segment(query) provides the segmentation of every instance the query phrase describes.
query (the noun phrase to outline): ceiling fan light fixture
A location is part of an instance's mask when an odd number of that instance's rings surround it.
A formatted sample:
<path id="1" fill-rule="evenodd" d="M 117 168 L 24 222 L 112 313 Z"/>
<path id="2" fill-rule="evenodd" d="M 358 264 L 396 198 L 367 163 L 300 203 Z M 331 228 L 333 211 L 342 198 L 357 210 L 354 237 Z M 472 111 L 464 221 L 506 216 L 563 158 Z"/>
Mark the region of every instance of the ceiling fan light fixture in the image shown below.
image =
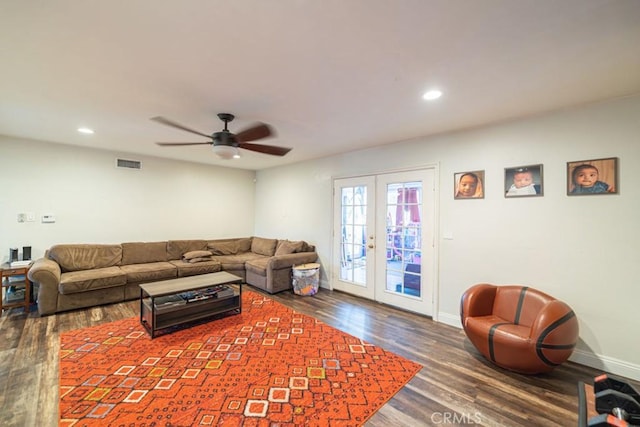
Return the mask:
<path id="1" fill-rule="evenodd" d="M 237 148 L 232 146 L 226 145 L 214 145 L 213 148 L 214 153 L 220 158 L 227 160 L 234 158 L 237 154 L 239 156 Z"/>
<path id="2" fill-rule="evenodd" d="M 442 92 L 437 89 L 433 89 L 428 91 L 423 94 L 423 99 L 430 101 L 435 100 L 441 97 L 442 96 Z"/>

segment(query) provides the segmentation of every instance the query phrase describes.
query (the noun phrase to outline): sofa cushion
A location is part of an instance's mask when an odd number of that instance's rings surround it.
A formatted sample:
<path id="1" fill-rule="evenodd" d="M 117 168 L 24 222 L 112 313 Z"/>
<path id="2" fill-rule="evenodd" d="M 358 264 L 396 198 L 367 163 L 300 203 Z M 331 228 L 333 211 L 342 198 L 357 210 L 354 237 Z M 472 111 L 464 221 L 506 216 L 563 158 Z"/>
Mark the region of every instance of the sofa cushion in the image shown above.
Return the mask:
<path id="1" fill-rule="evenodd" d="M 277 239 L 271 239 L 256 237 L 252 239 L 251 252 L 261 255 L 268 256 L 273 256 L 275 252 L 277 241 Z"/>
<path id="2" fill-rule="evenodd" d="M 187 259 L 184 260 L 185 262 L 193 264 L 194 263 L 199 263 L 212 261 L 214 260 L 212 256 L 207 256 L 205 257 L 199 257 Z"/>
<path id="3" fill-rule="evenodd" d="M 65 295 L 98 289 L 102 289 L 123 286 L 126 282 L 126 275 L 118 266 L 99 268 L 88 270 L 83 270 L 67 272 L 61 274 L 58 289 L 60 293 Z"/>
<path id="4" fill-rule="evenodd" d="M 276 256 L 289 254 L 301 252 L 304 244 L 305 243 L 301 241 L 297 241 L 279 240 L 275 253 Z"/>
<path id="5" fill-rule="evenodd" d="M 239 250 L 237 241 L 227 241 L 223 242 L 209 242 L 206 249 L 210 250 L 213 255 L 231 255 L 238 254 Z"/>
<path id="6" fill-rule="evenodd" d="M 266 276 L 267 266 L 272 257 L 262 257 L 260 258 L 254 259 L 246 262 L 245 265 L 246 271 L 250 271 L 257 274 L 261 276 Z"/>
<path id="7" fill-rule="evenodd" d="M 512 360 L 516 367 L 522 363 L 526 363 L 529 358 L 528 353 L 535 355 L 535 352 L 531 352 L 532 342 L 530 337 L 531 329 L 527 327 L 504 322 L 504 319 L 493 315 L 488 316 L 474 317 L 466 317 L 465 327 L 465 331 L 473 345 L 486 357 L 493 362 Z"/>
<path id="8" fill-rule="evenodd" d="M 177 277 L 177 267 L 169 262 L 156 262 L 154 263 L 148 263 L 124 265 L 120 267 L 125 273 L 128 283 L 149 282 L 173 278 Z"/>
<path id="9" fill-rule="evenodd" d="M 499 286 L 496 291 L 493 307 L 493 314 L 501 318 L 510 323 L 514 323 L 525 326 L 531 326 L 542 309 L 553 298 L 545 294 L 538 292 L 530 292 L 528 287 L 510 286 Z"/>
<path id="10" fill-rule="evenodd" d="M 214 256 L 214 259 L 221 263 L 222 270 L 229 271 L 245 270 L 245 263 L 248 261 L 260 258 L 264 256 L 256 254 L 252 252 L 240 253 L 242 254 L 219 256 Z"/>
<path id="11" fill-rule="evenodd" d="M 167 261 L 167 242 L 136 242 L 122 243 L 122 265 L 137 264 L 149 263 Z"/>
<path id="12" fill-rule="evenodd" d="M 215 255 L 232 255 L 251 251 L 252 237 L 247 238 L 218 239 L 207 241 L 207 249 L 211 251 Z"/>
<path id="13" fill-rule="evenodd" d="M 120 265 L 122 258 L 122 249 L 121 245 L 102 244 L 61 244 L 52 246 L 47 253 L 48 258 L 57 262 L 60 266 L 62 272 L 85 270 L 90 270 L 96 268 L 104 268 Z"/>
<path id="14" fill-rule="evenodd" d="M 169 240 L 167 243 L 167 249 L 166 247 L 167 255 L 169 260 L 179 260 L 186 253 L 191 251 L 202 250 L 207 250 L 207 240 Z"/>
<path id="15" fill-rule="evenodd" d="M 212 255 L 213 254 L 209 251 L 203 250 L 198 250 L 194 251 L 187 252 L 182 256 L 182 260 L 189 261 L 193 259 L 200 259 L 208 257 L 209 259 Z"/>
<path id="16" fill-rule="evenodd" d="M 202 274 L 212 273 L 217 272 L 221 270 L 221 265 L 219 261 L 215 260 L 211 260 L 203 262 L 191 263 L 180 260 L 173 260 L 168 262 L 172 263 L 177 269 L 177 277 L 183 277 Z"/>
<path id="17" fill-rule="evenodd" d="M 253 240 L 252 236 L 248 238 L 240 238 L 236 240 L 238 247 L 238 253 L 252 252 L 251 251 L 251 249 Z"/>

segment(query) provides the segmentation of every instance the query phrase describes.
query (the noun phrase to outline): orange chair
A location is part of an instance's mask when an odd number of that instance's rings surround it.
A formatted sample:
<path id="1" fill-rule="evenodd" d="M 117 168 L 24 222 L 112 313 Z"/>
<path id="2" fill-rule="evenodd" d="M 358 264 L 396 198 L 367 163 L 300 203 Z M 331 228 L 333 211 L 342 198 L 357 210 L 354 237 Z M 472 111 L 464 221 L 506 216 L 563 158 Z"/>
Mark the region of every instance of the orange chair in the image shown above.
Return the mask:
<path id="1" fill-rule="evenodd" d="M 542 292 L 529 287 L 513 285 L 498 286 L 489 284 L 478 284 L 467 290 L 463 295 L 461 301 L 461 321 L 467 337 L 483 356 L 500 367 L 524 374 L 534 374 L 548 372 L 567 360 L 572 353 L 579 335 L 579 326 L 575 314 L 568 305 Z"/>

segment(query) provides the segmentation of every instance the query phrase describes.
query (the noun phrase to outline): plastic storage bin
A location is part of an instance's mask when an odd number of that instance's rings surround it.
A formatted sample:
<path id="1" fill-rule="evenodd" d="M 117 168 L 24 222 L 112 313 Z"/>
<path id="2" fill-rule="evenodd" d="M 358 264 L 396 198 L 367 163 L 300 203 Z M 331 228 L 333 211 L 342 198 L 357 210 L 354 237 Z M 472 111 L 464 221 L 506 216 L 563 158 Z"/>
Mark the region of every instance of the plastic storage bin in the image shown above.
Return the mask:
<path id="1" fill-rule="evenodd" d="M 292 267 L 293 283 L 293 287 L 294 293 L 298 295 L 311 296 L 317 293 L 319 286 L 319 277 L 320 263 L 308 263 Z"/>

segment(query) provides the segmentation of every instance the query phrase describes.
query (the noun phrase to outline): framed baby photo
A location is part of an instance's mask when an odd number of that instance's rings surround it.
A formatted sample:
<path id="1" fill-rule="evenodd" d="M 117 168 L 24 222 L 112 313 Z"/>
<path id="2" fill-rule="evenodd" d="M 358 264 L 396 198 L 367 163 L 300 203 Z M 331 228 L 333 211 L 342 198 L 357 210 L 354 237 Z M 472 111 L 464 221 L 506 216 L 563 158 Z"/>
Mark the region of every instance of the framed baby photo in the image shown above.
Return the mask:
<path id="1" fill-rule="evenodd" d="M 504 185 L 505 197 L 509 198 L 516 197 L 530 197 L 543 196 L 543 164 L 531 165 L 505 168 L 505 178 Z"/>
<path id="2" fill-rule="evenodd" d="M 479 171 L 461 172 L 454 174 L 454 199 L 484 199 L 484 193 L 485 173 L 484 169 Z"/>
<path id="3" fill-rule="evenodd" d="M 618 178 L 618 158 L 604 158 L 600 159 L 596 159 L 567 162 L 567 192 L 568 196 L 581 195 L 617 194 L 619 189 Z"/>

